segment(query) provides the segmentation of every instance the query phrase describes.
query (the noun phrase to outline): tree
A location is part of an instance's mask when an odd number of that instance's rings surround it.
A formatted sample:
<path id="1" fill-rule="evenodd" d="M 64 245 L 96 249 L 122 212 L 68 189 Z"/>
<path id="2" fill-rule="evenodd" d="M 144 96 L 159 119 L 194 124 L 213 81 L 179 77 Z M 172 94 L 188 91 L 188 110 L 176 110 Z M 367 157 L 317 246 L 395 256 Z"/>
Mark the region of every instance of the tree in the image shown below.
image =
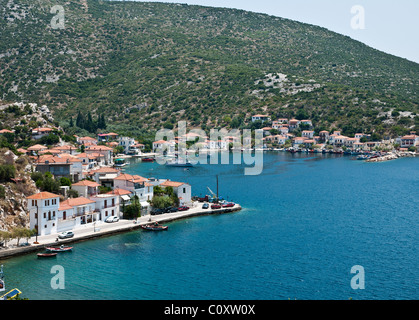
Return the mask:
<path id="1" fill-rule="evenodd" d="M 142 207 L 139 201 L 139 200 L 138 196 L 134 195 L 131 199 L 131 204 L 127 206 L 125 206 L 124 213 L 124 218 L 129 219 L 135 219 L 140 216 Z"/>

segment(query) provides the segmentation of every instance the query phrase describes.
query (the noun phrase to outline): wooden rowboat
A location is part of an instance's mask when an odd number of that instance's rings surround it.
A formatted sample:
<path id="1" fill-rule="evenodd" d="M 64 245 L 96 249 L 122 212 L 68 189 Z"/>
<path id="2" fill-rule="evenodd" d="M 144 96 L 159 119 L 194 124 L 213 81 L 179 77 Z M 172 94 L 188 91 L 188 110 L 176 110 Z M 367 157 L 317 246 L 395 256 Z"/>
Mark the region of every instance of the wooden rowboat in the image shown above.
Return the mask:
<path id="1" fill-rule="evenodd" d="M 59 247 L 46 247 L 46 250 L 50 252 L 67 252 L 72 250 L 74 248 L 72 247 L 61 246 Z"/>
<path id="2" fill-rule="evenodd" d="M 58 254 L 56 253 L 39 253 L 36 255 L 40 258 L 49 258 L 54 257 Z"/>
<path id="3" fill-rule="evenodd" d="M 168 230 L 168 226 L 163 226 L 156 223 L 152 223 L 154 224 L 142 225 L 141 228 L 148 231 L 161 231 Z"/>

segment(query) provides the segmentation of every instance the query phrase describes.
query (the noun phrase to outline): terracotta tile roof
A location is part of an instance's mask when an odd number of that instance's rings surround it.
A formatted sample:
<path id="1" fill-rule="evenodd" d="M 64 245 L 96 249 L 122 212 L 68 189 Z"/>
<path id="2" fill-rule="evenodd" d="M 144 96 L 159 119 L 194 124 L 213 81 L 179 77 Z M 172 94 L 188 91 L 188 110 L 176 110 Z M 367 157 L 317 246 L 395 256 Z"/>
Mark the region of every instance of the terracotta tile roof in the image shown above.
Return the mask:
<path id="1" fill-rule="evenodd" d="M 132 193 L 133 192 L 120 188 L 115 188 L 115 189 L 107 193 L 107 194 L 120 195 L 120 196 L 123 195 L 127 195 Z"/>
<path id="2" fill-rule="evenodd" d="M 37 145 L 32 146 L 27 149 L 29 151 L 35 151 L 47 149 L 47 147 L 39 144 L 35 144 Z"/>
<path id="3" fill-rule="evenodd" d="M 60 203 L 60 206 L 58 210 L 61 211 L 66 210 L 73 209 L 73 207 L 67 204 Z"/>
<path id="4" fill-rule="evenodd" d="M 113 151 L 113 148 L 107 147 L 108 146 L 99 145 L 101 146 L 94 145 L 92 146 L 90 146 L 87 150 L 86 148 L 86 152 L 93 151 Z"/>
<path id="5" fill-rule="evenodd" d="M 101 185 L 97 183 L 92 181 L 87 180 L 83 180 L 76 183 L 73 183 L 72 186 L 83 186 L 94 187 L 98 187 Z"/>
<path id="6" fill-rule="evenodd" d="M 84 197 L 79 197 L 77 198 L 71 198 L 66 200 L 61 203 L 62 206 L 66 205 L 74 207 L 74 206 L 78 206 L 95 203 L 95 201 L 90 200 Z"/>
<path id="7" fill-rule="evenodd" d="M 12 133 L 14 132 L 6 129 L 2 129 L 1 131 L 0 129 L 0 134 L 7 133 Z"/>
<path id="8" fill-rule="evenodd" d="M 120 175 L 113 180 L 120 180 L 133 181 L 137 183 L 145 182 L 149 180 L 145 178 L 138 175 L 122 174 Z"/>
<path id="9" fill-rule="evenodd" d="M 160 184 L 160 186 L 167 187 L 178 187 L 186 183 L 181 182 L 177 182 L 168 180 Z"/>
<path id="10" fill-rule="evenodd" d="M 27 197 L 27 199 L 40 200 L 46 199 L 50 199 L 59 197 L 61 196 L 48 192 L 41 192 L 36 194 L 35 194 L 31 196 Z"/>
<path id="11" fill-rule="evenodd" d="M 108 167 L 101 167 L 101 168 L 94 170 L 90 171 L 89 174 L 92 174 L 97 172 L 98 173 L 116 173 L 120 172 L 120 171 L 114 168 Z"/>

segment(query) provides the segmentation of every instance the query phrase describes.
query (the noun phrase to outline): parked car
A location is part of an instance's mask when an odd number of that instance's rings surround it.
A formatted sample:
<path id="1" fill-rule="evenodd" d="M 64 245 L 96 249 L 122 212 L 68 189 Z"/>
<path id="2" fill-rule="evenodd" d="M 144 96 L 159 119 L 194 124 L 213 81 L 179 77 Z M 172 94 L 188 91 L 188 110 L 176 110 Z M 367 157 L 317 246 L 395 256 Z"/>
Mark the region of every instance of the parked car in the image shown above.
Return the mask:
<path id="1" fill-rule="evenodd" d="M 224 208 L 230 207 L 234 207 L 235 204 L 233 203 L 225 203 L 221 205 L 223 206 L 221 207 L 226 207 Z"/>
<path id="2" fill-rule="evenodd" d="M 178 208 L 178 211 L 185 211 L 189 210 L 189 207 L 185 206 L 182 206 Z"/>
<path id="3" fill-rule="evenodd" d="M 202 209 L 208 209 L 209 208 L 209 204 L 208 203 L 204 203 L 202 206 Z"/>
<path id="4" fill-rule="evenodd" d="M 162 209 L 155 208 L 151 210 L 151 215 L 159 215 L 164 213 L 164 210 Z"/>
<path id="5" fill-rule="evenodd" d="M 105 221 L 105 222 L 110 223 L 117 222 L 119 221 L 119 217 L 115 216 L 112 216 L 108 217 Z"/>
<path id="6" fill-rule="evenodd" d="M 69 238 L 73 237 L 74 235 L 75 234 L 71 231 L 65 231 L 61 233 L 58 236 L 58 238 L 62 239 Z"/>
<path id="7" fill-rule="evenodd" d="M 212 204 L 211 207 L 211 209 L 220 209 L 221 207 L 221 205 L 219 204 Z"/>

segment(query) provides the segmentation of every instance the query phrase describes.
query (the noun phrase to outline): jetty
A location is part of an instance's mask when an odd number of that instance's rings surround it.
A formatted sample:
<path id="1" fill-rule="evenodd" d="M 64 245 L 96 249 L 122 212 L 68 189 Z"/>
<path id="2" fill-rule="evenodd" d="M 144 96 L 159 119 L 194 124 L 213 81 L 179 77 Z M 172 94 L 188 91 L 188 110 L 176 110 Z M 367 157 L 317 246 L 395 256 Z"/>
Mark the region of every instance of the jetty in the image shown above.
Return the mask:
<path id="1" fill-rule="evenodd" d="M 129 220 L 121 219 L 120 221 L 111 223 L 101 222 L 82 226 L 73 230 L 75 237 L 64 239 L 58 239 L 58 234 L 54 234 L 37 237 L 37 243 L 35 243 L 35 237 L 31 238 L 28 243 L 23 246 L 15 246 L 7 248 L 0 248 L 0 259 L 10 258 L 14 256 L 27 254 L 43 250 L 47 247 L 73 243 L 90 240 L 97 238 L 140 229 L 142 225 L 146 225 L 152 222 L 165 223 L 188 218 L 209 215 L 230 213 L 239 211 L 243 208 L 237 203 L 232 207 L 216 209 L 211 209 L 211 206 L 207 209 L 202 209 L 202 203 L 194 202 L 194 204 L 188 211 L 180 211 L 172 213 L 166 213 L 158 215 L 149 215 L 142 216 L 134 220 Z"/>
<path id="2" fill-rule="evenodd" d="M 413 152 L 393 152 L 377 157 L 371 158 L 366 160 L 366 162 L 381 162 L 386 161 L 395 160 L 399 158 L 406 157 L 414 157 L 417 155 Z"/>

